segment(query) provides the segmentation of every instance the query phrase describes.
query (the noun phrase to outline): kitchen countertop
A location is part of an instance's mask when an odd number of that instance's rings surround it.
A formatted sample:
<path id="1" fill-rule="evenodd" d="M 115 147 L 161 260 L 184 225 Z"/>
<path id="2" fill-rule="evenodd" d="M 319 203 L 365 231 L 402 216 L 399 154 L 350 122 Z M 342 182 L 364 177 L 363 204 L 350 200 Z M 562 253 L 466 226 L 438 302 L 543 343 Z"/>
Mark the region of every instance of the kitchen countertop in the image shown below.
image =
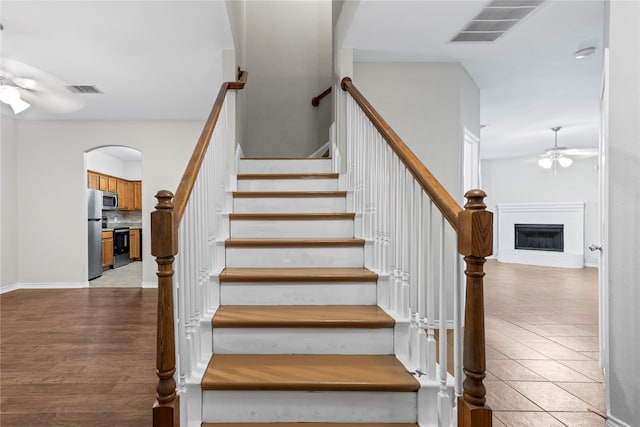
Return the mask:
<path id="1" fill-rule="evenodd" d="M 135 223 L 110 223 L 107 228 L 102 228 L 102 231 L 112 231 L 116 228 L 124 227 L 128 227 L 131 229 L 142 229 L 142 228 L 141 224 Z"/>

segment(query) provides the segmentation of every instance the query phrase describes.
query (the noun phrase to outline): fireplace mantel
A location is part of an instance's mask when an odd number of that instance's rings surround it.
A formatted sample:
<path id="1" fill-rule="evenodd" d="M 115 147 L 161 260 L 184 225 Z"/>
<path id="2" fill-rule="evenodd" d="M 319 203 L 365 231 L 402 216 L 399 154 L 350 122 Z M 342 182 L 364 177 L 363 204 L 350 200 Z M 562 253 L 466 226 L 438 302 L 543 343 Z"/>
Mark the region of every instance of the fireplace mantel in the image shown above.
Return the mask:
<path id="1" fill-rule="evenodd" d="M 579 268 L 584 267 L 584 202 L 551 202 L 547 203 L 505 203 L 497 205 L 497 259 L 501 262 L 516 263 L 556 267 Z M 564 252 L 555 252 L 515 249 L 515 224 L 564 224 Z"/>

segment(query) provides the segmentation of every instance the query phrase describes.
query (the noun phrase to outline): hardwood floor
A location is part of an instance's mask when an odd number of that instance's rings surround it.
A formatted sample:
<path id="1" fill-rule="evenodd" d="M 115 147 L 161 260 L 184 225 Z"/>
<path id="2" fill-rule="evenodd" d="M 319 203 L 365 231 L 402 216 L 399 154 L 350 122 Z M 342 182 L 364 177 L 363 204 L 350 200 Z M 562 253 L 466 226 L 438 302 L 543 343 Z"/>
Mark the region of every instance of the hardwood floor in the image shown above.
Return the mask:
<path id="1" fill-rule="evenodd" d="M 151 424 L 151 409 L 155 396 L 155 365 L 156 289 L 115 289 L 38 290 L 19 290 L 3 294 L 0 299 L 0 425 L 7 427 L 83 426 L 136 427 Z"/>
<path id="2" fill-rule="evenodd" d="M 68 290 L 19 290 L 0 295 L 0 423 L 3 427 L 92 426 L 147 426 L 151 424 L 151 408 L 155 395 L 155 329 L 156 289 L 93 289 Z M 485 288 L 488 374 L 487 379 L 488 399 L 494 410 L 494 426 L 604 426 L 604 420 L 593 412 L 603 413 L 605 409 L 601 370 L 597 367 L 597 270 L 592 268 L 578 270 L 506 264 L 488 261 L 486 265 L 487 279 Z"/>

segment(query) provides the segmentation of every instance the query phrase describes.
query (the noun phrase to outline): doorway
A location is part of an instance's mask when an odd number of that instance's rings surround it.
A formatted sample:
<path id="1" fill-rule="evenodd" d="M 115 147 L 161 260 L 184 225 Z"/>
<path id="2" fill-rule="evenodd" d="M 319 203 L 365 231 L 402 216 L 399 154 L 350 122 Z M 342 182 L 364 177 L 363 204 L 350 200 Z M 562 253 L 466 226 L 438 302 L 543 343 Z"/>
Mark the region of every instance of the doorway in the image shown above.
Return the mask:
<path id="1" fill-rule="evenodd" d="M 104 146 L 87 151 L 85 160 L 88 194 L 105 201 L 99 205 L 100 218 L 88 218 L 89 223 L 87 235 L 90 271 L 92 270 L 91 265 L 99 263 L 94 269 L 100 272 L 89 277 L 89 287 L 142 287 L 142 235 L 144 231 L 142 225 L 142 152 L 134 148 L 123 146 Z M 91 236 L 98 234 L 90 227 L 96 227 L 99 222 L 99 239 Z"/>

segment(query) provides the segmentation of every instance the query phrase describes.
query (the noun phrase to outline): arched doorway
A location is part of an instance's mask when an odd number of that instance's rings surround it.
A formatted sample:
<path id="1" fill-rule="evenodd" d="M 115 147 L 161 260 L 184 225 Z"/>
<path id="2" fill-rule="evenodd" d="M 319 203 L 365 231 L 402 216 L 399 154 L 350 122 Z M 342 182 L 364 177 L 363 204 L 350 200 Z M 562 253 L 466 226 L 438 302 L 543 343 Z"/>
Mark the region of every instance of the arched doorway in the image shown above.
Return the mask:
<path id="1" fill-rule="evenodd" d="M 142 282 L 142 195 L 142 153 L 136 149 L 124 146 L 104 146 L 87 151 L 85 160 L 87 176 L 87 205 L 88 279 L 90 287 L 140 287 Z"/>

